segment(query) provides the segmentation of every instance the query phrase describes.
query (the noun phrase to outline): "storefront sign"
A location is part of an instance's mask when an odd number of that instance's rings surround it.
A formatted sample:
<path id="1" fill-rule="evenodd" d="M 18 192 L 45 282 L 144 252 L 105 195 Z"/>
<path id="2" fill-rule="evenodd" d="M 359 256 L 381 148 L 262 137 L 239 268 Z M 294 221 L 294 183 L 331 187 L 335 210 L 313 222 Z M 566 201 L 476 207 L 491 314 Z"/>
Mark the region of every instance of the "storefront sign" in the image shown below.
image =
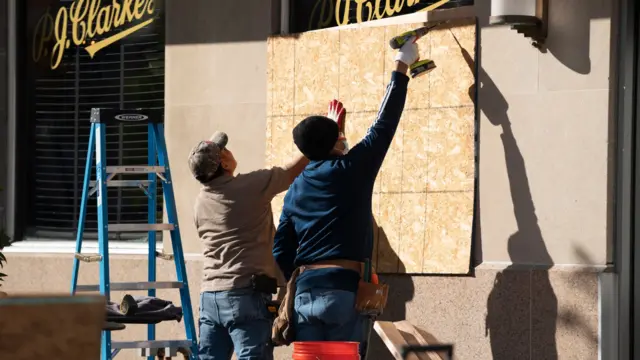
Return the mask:
<path id="1" fill-rule="evenodd" d="M 423 11 L 473 5 L 473 0 L 300 0 L 292 2 L 292 21 L 293 27 L 292 32 L 300 32 L 320 29 L 335 26 L 340 26 L 374 20 Z"/>
<path id="2" fill-rule="evenodd" d="M 108 46 L 132 34 L 150 24 L 154 21 L 153 15 L 155 10 L 154 0 L 112 0 L 111 4 L 103 5 L 101 0 L 74 0 L 70 7 L 61 7 L 58 11 L 55 20 L 48 10 L 37 22 L 32 43 L 32 53 L 33 59 L 36 63 L 43 57 L 51 56 L 50 63 L 51 69 L 56 69 L 61 63 L 65 50 L 69 49 L 72 44 L 83 48 L 93 58 L 96 53 Z M 98 41 L 94 40 L 97 36 L 102 38 Z M 143 20 L 147 19 L 134 25 L 133 23 Z M 122 28 L 127 28 L 120 31 L 114 31 Z M 52 40 L 54 45 L 49 49 Z M 69 39 L 69 29 L 72 31 Z"/>

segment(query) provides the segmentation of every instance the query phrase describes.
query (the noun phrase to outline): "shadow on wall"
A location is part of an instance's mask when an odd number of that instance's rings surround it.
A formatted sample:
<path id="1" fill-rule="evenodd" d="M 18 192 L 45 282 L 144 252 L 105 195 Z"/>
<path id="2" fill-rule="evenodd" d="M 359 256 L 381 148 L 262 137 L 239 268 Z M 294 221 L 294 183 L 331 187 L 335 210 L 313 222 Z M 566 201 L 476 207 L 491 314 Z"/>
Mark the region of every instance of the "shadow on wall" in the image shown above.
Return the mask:
<path id="1" fill-rule="evenodd" d="M 586 319 L 584 315 L 577 312 L 570 308 L 565 308 L 558 312 L 558 322 L 568 329 L 578 334 L 580 338 L 588 339 L 594 344 L 599 344 L 599 340 L 597 331 L 594 331 L 593 325 L 589 323 L 590 319 Z M 590 282 L 588 276 L 577 276 L 572 279 L 572 289 L 576 291 L 585 293 L 591 295 L 593 291 L 593 286 Z M 584 248 L 577 246 L 573 249 L 582 264 L 598 264 L 595 260 L 588 255 Z"/>
<path id="2" fill-rule="evenodd" d="M 591 70 L 590 48 L 591 38 L 591 20 L 611 17 L 611 0 L 549 0 L 548 19 L 548 37 L 543 52 L 549 52 L 560 62 L 568 68 L 580 74 L 589 74 Z M 488 21 L 491 11 L 491 0 L 476 0 L 476 9 L 481 27 L 488 27 Z"/>
<path id="3" fill-rule="evenodd" d="M 531 193 L 524 160 L 513 133 L 508 115 L 508 102 L 493 81 L 482 67 L 478 67 L 479 89 L 479 98 L 492 100 L 477 105 L 493 126 L 500 126 L 503 131 L 501 136 L 505 157 L 511 196 L 518 230 L 508 239 L 508 253 L 512 264 L 549 264 L 535 272 L 535 297 L 532 296 L 533 276 L 529 276 L 529 281 L 523 282 L 521 273 L 511 265 L 496 275 L 493 286 L 487 301 L 487 313 L 485 327 L 485 335 L 490 337 L 492 356 L 494 360 L 510 359 L 514 357 L 514 349 L 531 349 L 529 354 L 535 354 L 535 358 L 558 359 L 556 339 L 556 321 L 558 317 L 558 305 L 557 298 L 550 282 L 548 271 L 553 261 L 547 250 L 539 225 Z M 476 68 L 473 58 L 464 48 L 460 48 L 470 69 Z M 474 99 L 475 87 L 471 87 L 468 94 Z M 534 327 L 536 331 L 535 345 L 531 340 Z M 477 215 L 481 214 L 482 204 L 477 206 Z M 532 309 L 536 308 L 535 325 Z M 527 300 L 535 298 L 536 305 Z M 528 294 L 529 299 L 523 299 L 523 294 Z M 528 320 L 523 323 L 520 319 Z M 481 244 L 475 243 L 480 248 Z"/>
<path id="4" fill-rule="evenodd" d="M 535 211 L 523 157 L 516 142 L 507 113 L 508 106 L 502 95 L 485 72 L 481 70 L 481 96 L 491 97 L 495 103 L 506 105 L 482 109 L 493 126 L 502 126 L 503 132 L 501 138 L 503 145 L 512 200 L 518 230 L 508 239 L 508 253 L 512 264 L 523 264 L 527 263 L 550 264 L 535 271 L 535 287 L 533 283 L 533 276 L 529 276 L 529 282 L 521 283 L 522 275 L 511 265 L 496 275 L 493 287 L 487 301 L 486 333 L 490 338 L 493 359 L 497 360 L 513 358 L 513 349 L 527 349 L 531 346 L 531 353 L 537 354 L 536 358 L 542 358 L 552 360 L 558 358 L 556 342 L 556 322 L 558 315 L 558 301 L 550 281 L 548 271 L 553 261 L 547 251 Z M 505 311 L 515 314 L 527 314 L 531 324 L 522 324 L 508 320 Z M 522 294 L 529 294 L 531 301 L 522 301 Z M 516 291 L 523 285 L 528 286 L 530 290 Z M 535 343 L 531 340 L 534 327 L 536 331 Z M 535 307 L 535 317 L 532 311 Z"/>
<path id="5" fill-rule="evenodd" d="M 394 274 L 380 275 L 380 281 L 389 285 L 390 297 L 383 314 L 378 320 L 383 321 L 397 321 L 406 320 L 407 316 L 407 304 L 413 299 L 415 290 L 412 277 L 406 274 L 406 267 L 395 252 L 390 252 L 385 255 L 388 261 L 397 263 L 398 274 Z M 368 352 L 368 359 L 383 360 L 393 360 L 394 358 L 391 354 L 378 335 L 372 330 L 370 337 L 370 344 Z M 374 218 L 374 229 L 378 229 L 378 249 L 392 249 L 383 227 L 379 227 Z"/>

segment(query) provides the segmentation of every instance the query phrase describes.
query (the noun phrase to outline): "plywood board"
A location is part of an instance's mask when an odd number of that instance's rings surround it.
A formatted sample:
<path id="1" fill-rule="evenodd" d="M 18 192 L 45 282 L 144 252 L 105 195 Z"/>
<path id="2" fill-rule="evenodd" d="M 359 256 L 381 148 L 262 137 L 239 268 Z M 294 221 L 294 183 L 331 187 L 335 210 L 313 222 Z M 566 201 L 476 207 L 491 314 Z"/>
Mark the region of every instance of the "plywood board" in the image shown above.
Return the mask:
<path id="1" fill-rule="evenodd" d="M 423 329 L 415 326 L 408 321 L 404 320 L 395 322 L 385 321 L 376 321 L 374 324 L 374 329 L 395 359 L 399 360 L 403 360 L 401 355 L 403 350 L 406 346 L 439 346 L 443 345 L 431 334 Z M 446 353 L 430 351 L 409 353 L 406 360 L 448 360 Z"/>
<path id="2" fill-rule="evenodd" d="M 421 58 L 431 58 L 438 67 L 428 75 L 410 81 L 406 104 L 400 124 L 376 181 L 373 197 L 375 225 L 374 265 L 379 273 L 466 274 L 470 269 L 475 181 L 476 151 L 475 66 L 476 32 L 475 19 L 450 21 L 418 41 Z M 389 39 L 422 24 L 402 24 L 389 26 L 317 31 L 295 35 L 271 37 L 268 42 L 268 51 L 267 148 L 266 161 L 268 165 L 283 164 L 292 158 L 297 151 L 292 141 L 291 129 L 309 114 L 325 114 L 329 100 L 340 99 L 347 109 L 346 136 L 352 147 L 362 138 L 375 119 L 386 85 L 390 79 L 395 51 L 388 47 Z M 282 205 L 283 194 L 273 201 L 274 218 L 277 224 Z"/>
<path id="3" fill-rule="evenodd" d="M 98 359 L 100 355 L 101 332 L 105 321 L 106 310 L 104 298 L 99 296 L 19 296 L 0 299 L 0 348 L 2 352 L 0 358 L 18 360 L 62 359 L 75 360 Z"/>

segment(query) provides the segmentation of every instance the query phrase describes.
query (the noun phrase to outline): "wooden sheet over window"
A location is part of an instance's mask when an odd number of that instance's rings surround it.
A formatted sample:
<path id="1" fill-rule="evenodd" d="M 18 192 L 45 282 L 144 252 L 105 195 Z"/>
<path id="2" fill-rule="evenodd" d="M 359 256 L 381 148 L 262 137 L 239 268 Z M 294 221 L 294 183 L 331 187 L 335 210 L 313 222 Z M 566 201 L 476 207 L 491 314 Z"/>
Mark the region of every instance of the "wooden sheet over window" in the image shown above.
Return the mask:
<path id="1" fill-rule="evenodd" d="M 400 125 L 377 179 L 373 196 L 374 216 L 376 221 L 374 265 L 380 273 L 418 273 L 467 274 L 470 267 L 474 201 L 476 111 L 474 106 L 476 77 L 475 70 L 476 25 L 473 19 L 451 23 L 419 40 L 421 58 L 432 58 L 439 67 L 429 74 L 410 81 L 408 97 Z M 293 144 L 291 132 L 294 125 L 309 114 L 325 114 L 329 100 L 340 99 L 348 110 L 347 121 L 347 138 L 352 147 L 360 140 L 375 119 L 391 71 L 395 51 L 388 47 L 389 38 L 421 25 L 409 25 L 343 30 L 330 30 L 269 38 L 268 46 L 269 70 L 268 79 L 267 164 L 281 164 L 292 158 L 298 151 Z M 274 216 L 277 224 L 284 194 L 273 201 Z"/>

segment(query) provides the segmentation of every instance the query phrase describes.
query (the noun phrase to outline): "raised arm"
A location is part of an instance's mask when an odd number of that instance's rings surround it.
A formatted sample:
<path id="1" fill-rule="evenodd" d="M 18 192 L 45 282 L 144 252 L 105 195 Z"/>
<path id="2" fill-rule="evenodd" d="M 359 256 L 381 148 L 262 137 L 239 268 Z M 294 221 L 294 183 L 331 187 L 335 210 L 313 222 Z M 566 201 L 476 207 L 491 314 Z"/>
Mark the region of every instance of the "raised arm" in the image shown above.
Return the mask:
<path id="1" fill-rule="evenodd" d="M 258 195 L 266 202 L 270 203 L 275 196 L 287 190 L 295 178 L 302 172 L 309 161 L 305 156 L 299 156 L 288 164 L 284 166 L 277 166 L 267 169 L 262 169 L 238 176 L 251 178 L 250 183 L 255 184 L 253 188 L 259 189 Z"/>
<path id="2" fill-rule="evenodd" d="M 376 175 L 385 157 L 397 129 L 404 107 L 407 91 L 407 86 L 409 79 L 406 74 L 407 68 L 405 64 L 397 62 L 396 67 L 396 71 L 392 72 L 391 80 L 387 87 L 386 92 L 379 110 L 377 117 L 364 138 L 350 150 L 349 155 L 351 162 L 359 167 L 363 166 L 370 170 Z"/>
<path id="3" fill-rule="evenodd" d="M 406 74 L 410 65 L 418 60 L 418 51 L 416 43 L 412 41 L 403 46 L 396 57 L 395 68 L 391 75 L 391 79 L 388 85 L 375 121 L 364 138 L 350 150 L 348 156 L 351 163 L 374 176 L 378 173 L 397 129 L 405 104 L 409 79 Z"/>
<path id="4" fill-rule="evenodd" d="M 290 185 L 297 176 L 302 172 L 309 162 L 307 158 L 302 155 L 298 155 L 294 160 L 284 166 L 284 168 L 287 173 L 289 184 Z"/>

